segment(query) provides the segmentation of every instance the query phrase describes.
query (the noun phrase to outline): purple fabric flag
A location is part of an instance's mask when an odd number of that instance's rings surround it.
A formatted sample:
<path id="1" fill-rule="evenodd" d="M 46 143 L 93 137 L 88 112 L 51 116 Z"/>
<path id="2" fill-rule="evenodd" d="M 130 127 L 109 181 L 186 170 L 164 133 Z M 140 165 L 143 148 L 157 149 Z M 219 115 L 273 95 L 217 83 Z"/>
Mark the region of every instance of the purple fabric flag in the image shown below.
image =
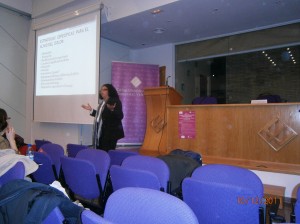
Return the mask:
<path id="1" fill-rule="evenodd" d="M 144 95 L 144 88 L 149 87 L 154 87 L 159 86 L 159 65 L 141 64 L 121 62 L 112 62 L 112 83 L 118 91 L 120 98 L 122 102 L 124 115 L 123 123 L 125 135 L 125 138 L 119 140 L 118 143 L 129 144 L 139 144 L 143 143 L 145 133 L 146 129 L 146 105 Z"/>

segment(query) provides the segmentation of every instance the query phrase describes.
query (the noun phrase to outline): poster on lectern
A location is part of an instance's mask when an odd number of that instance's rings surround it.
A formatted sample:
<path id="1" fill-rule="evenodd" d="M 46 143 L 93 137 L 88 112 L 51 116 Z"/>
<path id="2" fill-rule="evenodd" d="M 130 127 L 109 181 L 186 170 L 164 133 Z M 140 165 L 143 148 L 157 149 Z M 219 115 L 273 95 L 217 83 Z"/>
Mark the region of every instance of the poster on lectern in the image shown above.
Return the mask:
<path id="1" fill-rule="evenodd" d="M 178 122 L 179 138 L 182 139 L 194 139 L 196 136 L 196 115 L 195 111 L 179 111 L 178 114 Z"/>

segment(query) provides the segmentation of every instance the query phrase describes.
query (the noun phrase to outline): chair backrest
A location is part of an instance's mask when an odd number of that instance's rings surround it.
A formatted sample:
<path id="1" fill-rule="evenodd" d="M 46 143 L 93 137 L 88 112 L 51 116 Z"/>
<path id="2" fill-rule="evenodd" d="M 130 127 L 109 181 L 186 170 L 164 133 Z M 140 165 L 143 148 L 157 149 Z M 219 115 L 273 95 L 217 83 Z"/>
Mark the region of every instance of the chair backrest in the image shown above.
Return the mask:
<path id="1" fill-rule="evenodd" d="M 183 199 L 190 207 L 194 212 L 198 219 L 199 223 L 212 224 L 216 223 L 220 224 L 224 223 L 237 224 L 243 223 L 248 224 L 259 224 L 259 208 L 262 198 L 257 197 L 251 188 L 244 188 L 228 184 L 208 182 L 191 178 L 185 178 L 182 184 Z M 256 202 L 256 198 L 259 200 Z"/>
<path id="2" fill-rule="evenodd" d="M 134 169 L 143 170 L 151 172 L 157 176 L 159 180 L 161 185 L 164 189 L 165 193 L 167 191 L 169 187 L 168 187 L 170 175 L 169 167 L 168 166 L 165 162 L 158 158 L 149 156 L 135 155 L 137 156 L 131 156 L 124 159 L 121 166 L 124 167 Z"/>
<path id="3" fill-rule="evenodd" d="M 218 164 L 210 164 L 198 168 L 193 171 L 192 178 L 199 180 L 204 180 L 208 182 L 217 183 L 221 183 L 248 188 L 251 188 L 255 192 L 258 197 L 263 198 L 263 193 L 264 191 L 262 182 L 258 176 L 253 172 L 247 169 L 240 167 L 228 165 Z"/>
<path id="4" fill-rule="evenodd" d="M 54 168 L 54 166 L 50 157 L 47 153 L 38 152 L 34 152 L 34 160 L 38 165 L 39 166 L 37 170 L 33 173 L 32 174 L 34 181 L 41 183 L 48 184 L 50 184 L 57 179 L 56 172 L 56 171 Z"/>
<path id="5" fill-rule="evenodd" d="M 295 209 L 294 211 L 296 219 L 296 223 L 300 223 L 300 188 L 299 186 L 297 193 L 297 200 L 295 205 Z"/>
<path id="6" fill-rule="evenodd" d="M 124 159 L 130 156 L 138 155 L 138 152 L 122 150 L 109 150 L 108 153 L 110 157 L 111 161 L 111 165 L 121 165 Z"/>
<path id="7" fill-rule="evenodd" d="M 24 179 L 25 175 L 25 168 L 23 163 L 21 162 L 17 162 L 15 165 L 4 174 L 0 177 L 0 187 L 6 183 L 12 180 L 17 179 Z"/>
<path id="8" fill-rule="evenodd" d="M 251 171 L 243 168 L 234 166 L 217 164 L 210 164 L 196 169 L 193 173 L 191 178 L 184 179 L 182 186 L 183 199 L 193 210 L 198 218 L 199 222 L 208 223 L 240 223 L 243 219 L 242 223 L 259 223 L 259 207 L 264 205 L 263 198 L 263 184 L 257 175 Z M 232 207 L 232 211 L 227 211 Z M 198 208 L 204 208 L 202 210 Z"/>
<path id="9" fill-rule="evenodd" d="M 197 97 L 193 99 L 192 104 L 217 104 L 217 99 L 214 97 Z"/>
<path id="10" fill-rule="evenodd" d="M 56 169 L 56 173 L 59 178 L 61 164 L 60 157 L 63 156 L 64 156 L 64 150 L 62 146 L 58 144 L 51 143 L 47 143 L 43 145 L 42 145 L 41 149 L 49 155 Z"/>
<path id="11" fill-rule="evenodd" d="M 148 188 L 156 190 L 160 190 L 162 186 L 161 185 L 157 176 L 151 172 L 149 171 L 133 169 L 124 167 L 117 165 L 112 165 L 110 169 L 110 174 L 113 190 L 114 191 L 115 191 L 122 188 L 129 187 L 135 187 Z"/>
<path id="12" fill-rule="evenodd" d="M 40 149 L 42 145 L 49 143 L 53 143 L 51 141 L 45 140 L 36 139 L 35 141 L 36 149 L 39 150 Z"/>
<path id="13" fill-rule="evenodd" d="M 55 207 L 47 217 L 43 220 L 42 224 L 54 224 L 63 223 L 64 219 L 64 217 L 59 208 L 57 207 Z"/>
<path id="14" fill-rule="evenodd" d="M 107 152 L 102 150 L 92 149 L 89 148 L 87 149 L 80 150 L 76 156 L 76 158 L 83 159 L 89 161 L 94 164 L 96 171 L 100 178 L 102 188 L 104 190 L 107 179 L 109 169 L 110 165 L 110 158 Z"/>
<path id="15" fill-rule="evenodd" d="M 131 224 L 133 223 L 154 224 L 180 224 L 185 223 L 194 224 L 198 223 L 196 216 L 190 208 L 184 202 L 177 198 L 164 192 L 162 192 L 155 190 L 143 188 L 123 188 L 113 193 L 109 198 L 106 205 L 104 213 L 104 219 L 113 223 Z"/>
<path id="16" fill-rule="evenodd" d="M 85 145 L 75 144 L 70 144 L 72 143 L 68 144 L 67 145 L 67 149 L 66 147 L 68 157 L 72 157 L 75 158 L 77 154 L 80 150 L 86 149 L 89 147 Z"/>
<path id="17" fill-rule="evenodd" d="M 84 210 L 81 215 L 81 218 L 82 224 L 113 224 L 113 223 L 106 220 L 102 217 L 90 210 Z"/>
<path id="18" fill-rule="evenodd" d="M 91 162 L 83 159 L 66 157 L 61 157 L 62 169 L 64 175 L 65 181 L 69 189 L 74 193 L 86 199 L 92 199 L 99 198 L 101 193 L 101 187 L 98 183 L 96 175 L 97 175 L 95 165 Z"/>

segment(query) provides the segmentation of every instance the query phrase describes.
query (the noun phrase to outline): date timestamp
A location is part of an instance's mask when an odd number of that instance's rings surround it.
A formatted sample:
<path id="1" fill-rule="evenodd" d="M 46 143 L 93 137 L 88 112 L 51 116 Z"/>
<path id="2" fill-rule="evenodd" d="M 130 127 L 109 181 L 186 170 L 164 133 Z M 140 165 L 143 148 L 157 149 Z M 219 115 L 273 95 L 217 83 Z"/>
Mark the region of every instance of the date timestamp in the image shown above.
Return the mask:
<path id="1" fill-rule="evenodd" d="M 238 196 L 237 199 L 237 203 L 240 204 L 244 205 L 251 204 L 267 205 L 271 205 L 275 203 L 276 203 L 277 200 L 279 200 L 281 204 L 281 199 L 275 196 L 268 196 L 260 197 L 242 196 Z"/>

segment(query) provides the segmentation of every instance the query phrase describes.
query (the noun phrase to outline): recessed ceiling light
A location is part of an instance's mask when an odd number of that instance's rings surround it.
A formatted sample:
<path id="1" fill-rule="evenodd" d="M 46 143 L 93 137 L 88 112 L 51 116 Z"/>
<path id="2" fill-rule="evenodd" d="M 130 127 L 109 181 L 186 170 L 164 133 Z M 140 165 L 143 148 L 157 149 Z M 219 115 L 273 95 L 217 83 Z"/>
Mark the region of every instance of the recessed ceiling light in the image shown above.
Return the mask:
<path id="1" fill-rule="evenodd" d="M 152 14 L 156 14 L 155 15 L 163 12 L 163 10 L 159 9 L 155 9 L 151 11 Z"/>
<path id="2" fill-rule="evenodd" d="M 153 33 L 160 34 L 164 33 L 165 29 L 161 28 L 156 28 L 152 31 L 155 32 Z"/>

